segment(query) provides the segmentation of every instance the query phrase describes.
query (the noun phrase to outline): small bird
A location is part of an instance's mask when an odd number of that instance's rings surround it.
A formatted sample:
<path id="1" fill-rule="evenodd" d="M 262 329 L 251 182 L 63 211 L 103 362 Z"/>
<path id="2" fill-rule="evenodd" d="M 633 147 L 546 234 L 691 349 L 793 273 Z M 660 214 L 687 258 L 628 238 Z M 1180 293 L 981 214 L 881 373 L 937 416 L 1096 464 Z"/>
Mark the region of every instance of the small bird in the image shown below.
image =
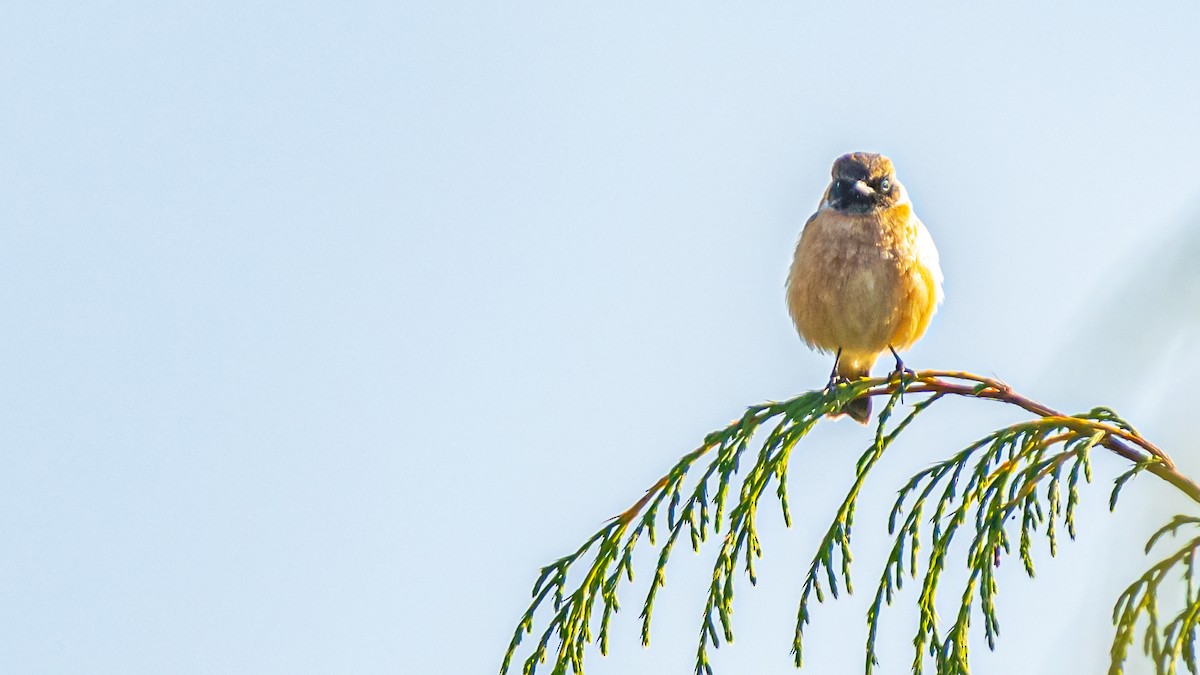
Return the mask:
<path id="1" fill-rule="evenodd" d="M 800 336 L 809 347 L 836 356 L 829 384 L 867 376 L 882 352 L 890 350 L 896 361 L 896 373 L 904 373 L 904 365 L 897 352 L 906 350 L 922 337 L 942 297 L 942 278 L 938 254 L 930 233 L 916 216 L 906 190 L 896 178 L 892 160 L 880 154 L 857 152 L 840 156 L 832 166 L 832 180 L 816 212 L 808 219 L 797 245 L 787 281 L 787 307 Z M 871 398 L 865 397 L 848 402 L 840 412 L 866 425 L 871 415 Z"/>

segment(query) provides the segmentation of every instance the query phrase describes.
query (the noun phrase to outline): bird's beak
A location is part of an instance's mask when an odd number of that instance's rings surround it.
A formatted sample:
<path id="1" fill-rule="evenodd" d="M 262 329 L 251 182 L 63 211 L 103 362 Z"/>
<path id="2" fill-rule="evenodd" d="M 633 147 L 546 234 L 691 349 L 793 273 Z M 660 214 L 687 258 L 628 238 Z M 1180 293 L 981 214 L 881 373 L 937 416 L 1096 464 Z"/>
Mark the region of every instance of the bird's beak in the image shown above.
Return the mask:
<path id="1" fill-rule="evenodd" d="M 859 194 L 865 197 L 869 197 L 875 193 L 875 190 L 868 185 L 865 181 L 859 180 L 853 183 L 852 189 Z"/>

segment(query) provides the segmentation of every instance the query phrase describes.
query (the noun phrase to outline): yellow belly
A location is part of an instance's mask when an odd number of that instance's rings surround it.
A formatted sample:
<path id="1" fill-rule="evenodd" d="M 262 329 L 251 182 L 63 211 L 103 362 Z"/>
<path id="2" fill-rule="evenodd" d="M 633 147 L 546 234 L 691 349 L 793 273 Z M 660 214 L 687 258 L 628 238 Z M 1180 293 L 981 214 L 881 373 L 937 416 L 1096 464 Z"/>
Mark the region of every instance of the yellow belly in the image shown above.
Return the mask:
<path id="1" fill-rule="evenodd" d="M 801 337 L 809 346 L 825 352 L 842 352 L 840 371 L 849 376 L 866 375 L 879 354 L 891 347 L 898 351 L 907 349 L 923 335 L 934 313 L 940 297 L 941 276 L 936 251 L 927 232 L 906 203 L 881 213 L 850 215 L 822 209 L 809 221 L 798 244 L 788 281 L 787 296 L 789 311 Z"/>

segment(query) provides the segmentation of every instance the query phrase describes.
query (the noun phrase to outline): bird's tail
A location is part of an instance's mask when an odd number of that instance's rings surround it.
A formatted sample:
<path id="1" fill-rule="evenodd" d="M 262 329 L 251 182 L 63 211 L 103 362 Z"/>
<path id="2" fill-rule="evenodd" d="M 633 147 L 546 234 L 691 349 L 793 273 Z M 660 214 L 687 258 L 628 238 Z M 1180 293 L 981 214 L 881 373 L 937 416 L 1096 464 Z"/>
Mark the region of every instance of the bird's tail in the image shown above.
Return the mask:
<path id="1" fill-rule="evenodd" d="M 871 398 L 863 396 L 852 400 L 843 406 L 840 411 L 830 415 L 835 418 L 845 415 L 866 426 L 869 422 L 872 408 Z M 838 375 L 849 380 L 853 380 L 869 376 L 871 364 L 856 363 L 849 359 L 844 358 L 838 362 Z"/>

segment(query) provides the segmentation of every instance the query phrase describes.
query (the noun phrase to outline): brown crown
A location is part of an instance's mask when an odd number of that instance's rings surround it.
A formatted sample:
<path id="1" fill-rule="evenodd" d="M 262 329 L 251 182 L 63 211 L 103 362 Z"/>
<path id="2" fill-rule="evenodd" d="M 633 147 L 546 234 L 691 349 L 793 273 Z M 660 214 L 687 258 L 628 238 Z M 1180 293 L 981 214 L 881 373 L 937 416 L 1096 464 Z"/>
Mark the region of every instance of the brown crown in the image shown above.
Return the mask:
<path id="1" fill-rule="evenodd" d="M 840 156 L 834 163 L 831 171 L 833 179 L 863 180 L 867 182 L 872 182 L 884 177 L 894 177 L 894 168 L 892 162 L 888 157 L 877 153 L 855 152 Z"/>

